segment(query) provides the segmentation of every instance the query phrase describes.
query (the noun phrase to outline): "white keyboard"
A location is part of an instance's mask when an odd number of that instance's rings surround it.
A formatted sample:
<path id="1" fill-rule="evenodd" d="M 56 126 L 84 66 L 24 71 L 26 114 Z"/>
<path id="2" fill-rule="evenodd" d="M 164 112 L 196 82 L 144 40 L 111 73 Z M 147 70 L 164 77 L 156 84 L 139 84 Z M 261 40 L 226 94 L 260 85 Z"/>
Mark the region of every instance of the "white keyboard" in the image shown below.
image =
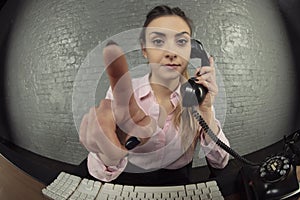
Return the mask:
<path id="1" fill-rule="evenodd" d="M 82 200 L 153 200 L 224 200 L 216 181 L 211 181 L 203 183 L 175 186 L 138 186 L 122 185 L 107 183 L 100 183 L 102 182 L 87 179 L 83 179 L 77 176 L 69 174 L 65 172 L 61 172 L 58 176 L 52 183 L 42 190 L 42 193 L 48 198 L 56 200 L 61 200 L 68 199 L 73 200 L 77 199 Z"/>

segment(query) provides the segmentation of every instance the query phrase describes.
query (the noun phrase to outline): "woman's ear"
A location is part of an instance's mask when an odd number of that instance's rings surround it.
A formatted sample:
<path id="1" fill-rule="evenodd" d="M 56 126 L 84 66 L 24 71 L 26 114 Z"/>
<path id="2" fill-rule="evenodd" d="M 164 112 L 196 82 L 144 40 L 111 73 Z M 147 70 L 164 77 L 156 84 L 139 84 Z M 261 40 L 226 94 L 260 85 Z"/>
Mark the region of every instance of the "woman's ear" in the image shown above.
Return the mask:
<path id="1" fill-rule="evenodd" d="M 147 53 L 144 47 L 142 50 L 142 51 L 144 58 L 147 59 Z"/>
<path id="2" fill-rule="evenodd" d="M 147 59 L 147 54 L 146 50 L 145 45 L 142 41 L 141 43 L 141 47 L 142 53 L 145 59 Z"/>
<path id="3" fill-rule="evenodd" d="M 147 53 L 146 48 L 142 47 L 142 53 L 145 59 L 147 59 Z"/>

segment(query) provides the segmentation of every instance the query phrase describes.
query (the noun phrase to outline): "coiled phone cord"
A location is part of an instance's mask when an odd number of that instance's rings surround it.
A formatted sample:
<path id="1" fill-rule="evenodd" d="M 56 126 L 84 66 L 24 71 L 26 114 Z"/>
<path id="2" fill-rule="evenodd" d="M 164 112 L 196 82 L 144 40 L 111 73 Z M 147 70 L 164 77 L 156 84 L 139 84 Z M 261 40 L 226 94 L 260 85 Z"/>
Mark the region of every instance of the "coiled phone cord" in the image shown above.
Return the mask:
<path id="1" fill-rule="evenodd" d="M 239 155 L 239 154 L 229 147 L 218 138 L 217 137 L 209 127 L 205 121 L 199 113 L 192 107 L 192 115 L 195 117 L 199 124 L 210 137 L 213 141 L 228 153 L 234 157 L 235 158 L 246 164 L 254 166 L 258 166 L 261 165 L 261 164 L 250 161 Z"/>

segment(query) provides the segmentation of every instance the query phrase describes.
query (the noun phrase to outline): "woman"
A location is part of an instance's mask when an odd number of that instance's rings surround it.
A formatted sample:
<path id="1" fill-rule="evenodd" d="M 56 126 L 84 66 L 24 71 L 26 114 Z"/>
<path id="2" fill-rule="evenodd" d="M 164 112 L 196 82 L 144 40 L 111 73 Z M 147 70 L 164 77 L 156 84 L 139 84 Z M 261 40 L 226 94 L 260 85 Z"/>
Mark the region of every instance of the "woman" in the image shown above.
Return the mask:
<path id="1" fill-rule="evenodd" d="M 90 174 L 97 179 L 109 182 L 119 177 L 122 172 L 127 171 L 133 172 L 166 171 L 174 171 L 190 167 L 196 144 L 199 141 L 211 166 L 218 168 L 222 168 L 228 163 L 229 156 L 226 152 L 216 145 L 192 117 L 190 108 L 181 107 L 180 86 L 189 78 L 187 70 L 191 49 L 192 24 L 181 9 L 162 5 L 154 8 L 148 13 L 140 39 L 143 55 L 149 61 L 150 73 L 143 77 L 132 80 L 132 87 L 130 78 L 124 65 L 124 56 L 114 59 L 123 54 L 116 44 L 110 43 L 104 50 L 104 59 L 106 64 L 111 86 L 107 93 L 106 99 L 102 100 L 99 107 L 91 110 L 83 118 L 80 129 L 80 140 L 89 152 L 87 165 Z M 214 99 L 218 92 L 216 81 L 213 57 L 209 57 L 210 65 L 195 69 L 195 75 L 198 83 L 206 87 L 208 92 L 202 104 L 196 108 L 218 138 L 228 145 L 229 143 L 221 129 L 220 123 L 216 120 L 213 107 Z M 135 148 L 129 151 L 123 145 L 132 135 L 139 139 L 133 142 L 140 143 Z M 114 69 L 113 65 L 118 66 L 118 70 Z"/>

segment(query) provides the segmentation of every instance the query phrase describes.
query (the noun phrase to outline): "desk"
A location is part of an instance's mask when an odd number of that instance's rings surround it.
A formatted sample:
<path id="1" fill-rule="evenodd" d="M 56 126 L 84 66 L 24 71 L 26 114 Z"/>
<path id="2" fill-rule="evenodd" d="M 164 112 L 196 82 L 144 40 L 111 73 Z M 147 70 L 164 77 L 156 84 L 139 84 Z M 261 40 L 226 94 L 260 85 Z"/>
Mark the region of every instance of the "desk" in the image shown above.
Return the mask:
<path id="1" fill-rule="evenodd" d="M 45 185 L 39 182 L 21 170 L 15 166 L 13 164 L 0 154 L 0 199 L 19 200 L 19 199 L 30 200 L 37 200 L 48 199 L 44 197 L 41 191 L 45 186 Z M 225 196 L 225 200 L 238 200 L 242 198 L 237 194 L 233 194 L 226 197 Z M 300 181 L 300 165 L 297 168 L 297 177 Z"/>
<path id="2" fill-rule="evenodd" d="M 0 199 L 14 200 L 18 200 L 22 199 L 27 200 L 37 200 L 46 199 L 43 195 L 41 191 L 45 186 L 45 185 L 39 182 L 21 170 L 15 166 L 4 157 L 0 153 Z"/>

